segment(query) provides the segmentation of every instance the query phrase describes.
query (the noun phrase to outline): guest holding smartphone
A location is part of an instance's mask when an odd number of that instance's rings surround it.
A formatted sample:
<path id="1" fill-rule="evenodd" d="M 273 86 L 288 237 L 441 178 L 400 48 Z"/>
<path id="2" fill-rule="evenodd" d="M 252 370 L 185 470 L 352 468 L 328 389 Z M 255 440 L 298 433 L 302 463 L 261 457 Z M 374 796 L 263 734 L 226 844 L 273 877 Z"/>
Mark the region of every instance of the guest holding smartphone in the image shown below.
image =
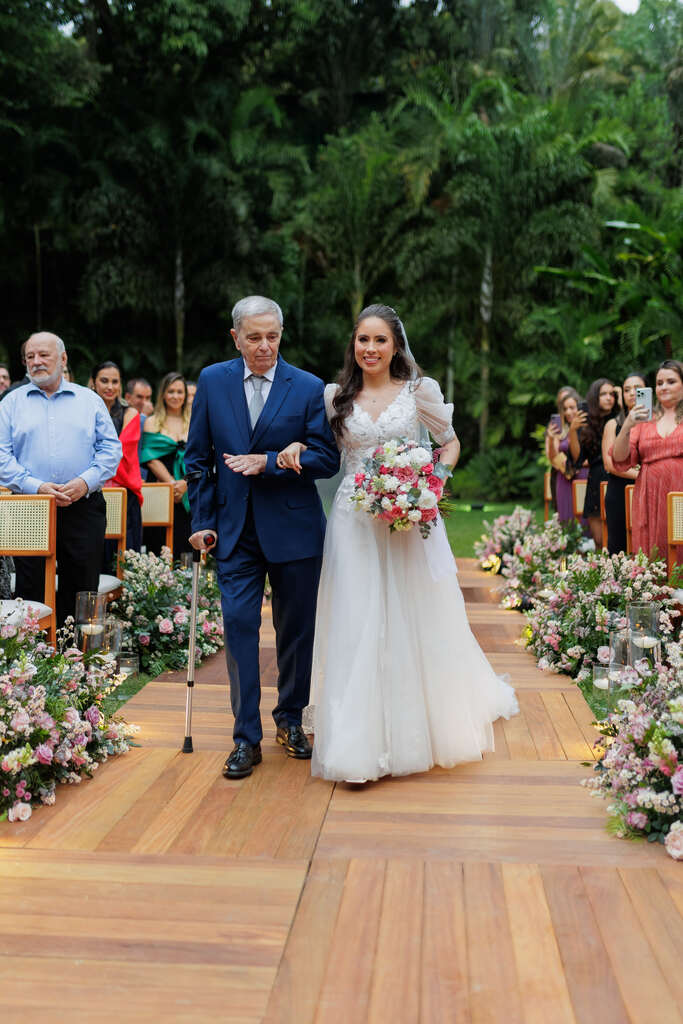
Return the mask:
<path id="1" fill-rule="evenodd" d="M 579 410 L 580 396 L 573 387 L 564 387 L 558 392 L 557 401 L 558 413 L 552 416 L 546 434 L 546 453 L 554 472 L 554 481 L 553 492 L 555 499 L 555 505 L 560 521 L 569 521 L 573 518 L 572 479 L 585 479 L 588 475 L 588 467 L 577 468 L 573 461 L 569 449 L 569 431 L 572 422 Z"/>
<path id="2" fill-rule="evenodd" d="M 606 422 L 615 416 L 620 405 L 620 393 L 609 378 L 600 378 L 591 384 L 586 397 L 585 409 L 580 408 L 570 425 L 569 432 L 569 446 L 572 457 L 577 465 L 582 465 L 584 460 L 588 462 L 589 470 L 584 506 L 584 515 L 587 519 L 591 535 L 598 550 L 602 547 L 602 524 L 600 514 L 600 483 L 608 478 L 602 459 L 602 437 Z"/>
<path id="3" fill-rule="evenodd" d="M 626 551 L 627 543 L 625 497 L 626 487 L 634 482 L 638 474 L 638 467 L 629 467 L 627 471 L 620 472 L 616 470 L 611 454 L 611 450 L 621 423 L 617 417 L 607 421 L 603 432 L 602 445 L 603 463 L 608 474 L 608 484 L 605 497 L 605 508 L 608 536 L 608 552 L 612 554 Z M 636 403 L 636 389 L 646 386 L 645 376 L 637 372 L 627 374 L 622 386 L 624 412 L 628 414 Z"/>
<path id="4" fill-rule="evenodd" d="M 656 405 L 652 419 L 647 419 L 648 413 L 644 406 L 636 403 L 627 415 L 614 443 L 611 453 L 614 468 L 621 473 L 639 465 L 640 471 L 635 482 L 633 498 L 633 551 L 643 550 L 649 557 L 667 558 L 667 493 L 683 489 L 683 364 L 676 360 L 665 360 L 656 371 Z M 683 548 L 679 547 L 677 561 L 683 563 Z"/>

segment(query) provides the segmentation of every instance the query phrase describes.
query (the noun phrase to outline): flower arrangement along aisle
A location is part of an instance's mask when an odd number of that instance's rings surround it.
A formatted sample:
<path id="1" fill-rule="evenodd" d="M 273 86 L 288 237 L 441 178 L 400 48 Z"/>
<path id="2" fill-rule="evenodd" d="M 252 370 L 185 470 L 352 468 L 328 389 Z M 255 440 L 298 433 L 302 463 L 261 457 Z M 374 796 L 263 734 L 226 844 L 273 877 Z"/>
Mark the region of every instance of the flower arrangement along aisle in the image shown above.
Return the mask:
<path id="1" fill-rule="evenodd" d="M 482 534 L 480 541 L 474 542 L 474 553 L 482 569 L 498 573 L 502 570 L 503 555 L 513 553 L 516 544 L 525 540 L 529 534 L 537 531 L 535 513 L 518 505 L 512 513 L 497 517 L 491 524 L 484 519 L 483 524 L 486 532 Z"/>
<path id="2" fill-rule="evenodd" d="M 171 551 L 165 546 L 159 556 L 127 550 L 123 557 L 123 594 L 113 606 L 124 620 L 124 643 L 138 653 L 142 669 L 154 676 L 166 671 L 180 669 L 186 666 L 189 636 L 192 572 L 191 568 L 174 567 Z M 199 572 L 199 584 L 196 648 L 196 663 L 220 649 L 223 643 L 223 621 L 216 575 L 208 565 Z"/>
<path id="3" fill-rule="evenodd" d="M 433 462 L 431 453 L 413 441 L 398 439 L 385 442 L 372 450 L 364 460 L 363 471 L 355 473 L 354 490 L 349 499 L 357 509 L 387 523 L 391 531 L 406 531 L 417 525 L 423 538 L 427 537 L 438 515 L 438 505 L 442 498 L 445 479 L 452 474 L 441 464 Z"/>
<path id="4" fill-rule="evenodd" d="M 70 644 L 73 635 L 69 626 L 58 633 L 59 646 L 56 651 L 43 641 L 36 622 L 27 617 L 19 626 L 6 622 L 0 626 L 0 820 L 25 821 L 31 816 L 33 804 L 55 804 L 57 783 L 79 783 L 84 776 L 88 777 L 110 756 L 126 752 L 137 728 L 115 719 L 103 709 L 103 700 L 123 679 L 116 674 L 116 660 L 110 655 L 84 654 Z"/>
<path id="5" fill-rule="evenodd" d="M 503 593 L 502 604 L 508 608 L 522 608 L 528 605 L 533 597 L 543 593 L 555 582 L 564 562 L 569 555 L 575 553 L 584 539 L 581 525 L 575 520 L 563 523 L 556 514 L 547 521 L 539 532 L 528 532 L 524 538 L 515 541 L 512 553 L 505 553 L 502 557 L 503 565 L 502 574 L 506 581 L 502 588 Z"/>
<path id="6" fill-rule="evenodd" d="M 678 615 L 672 588 L 668 586 L 666 564 L 660 561 L 652 562 L 641 552 L 636 555 L 609 554 L 573 555 L 568 560 L 566 572 L 558 577 L 551 589 L 533 601 L 533 607 L 527 614 L 526 642 L 537 657 L 539 668 L 570 674 L 580 683 L 589 678 L 592 666 L 608 648 L 610 630 L 626 628 L 626 607 L 631 602 L 660 602 L 659 630 L 662 636 L 671 638 L 674 630 L 674 621 Z"/>
<path id="7" fill-rule="evenodd" d="M 618 701 L 617 709 L 598 728 L 605 738 L 606 750 L 594 767 L 595 776 L 583 781 L 593 795 L 608 799 L 609 829 L 619 838 L 646 837 L 650 842 L 662 841 L 671 857 L 683 860 L 683 653 L 679 643 L 671 643 L 667 645 L 668 667 L 661 667 L 653 674 L 648 674 L 647 662 L 636 663 L 635 669 L 640 670 L 638 683 L 630 692 L 631 699 Z"/>

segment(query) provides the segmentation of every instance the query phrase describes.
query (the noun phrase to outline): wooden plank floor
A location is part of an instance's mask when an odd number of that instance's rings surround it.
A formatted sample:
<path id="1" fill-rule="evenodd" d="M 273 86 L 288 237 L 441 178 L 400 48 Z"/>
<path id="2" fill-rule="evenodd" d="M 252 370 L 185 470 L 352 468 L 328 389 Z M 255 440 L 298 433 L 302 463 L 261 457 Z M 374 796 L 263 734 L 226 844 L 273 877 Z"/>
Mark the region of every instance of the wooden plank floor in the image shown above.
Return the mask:
<path id="1" fill-rule="evenodd" d="M 266 610 L 262 635 L 264 761 L 251 778 L 229 784 L 219 775 L 232 732 L 221 656 L 202 666 L 195 691 L 192 756 L 181 755 L 185 690 L 183 678 L 171 674 L 149 684 L 125 708 L 126 718 L 141 725 L 138 748 L 102 767 L 91 781 L 59 790 L 56 807 L 38 809 L 26 824 L 0 824 L 0 987 L 3 1022 L 32 1022 L 41 1016 L 76 1021 L 221 1021 L 317 1024 L 488 1022 L 622 1022 L 682 1021 L 683 871 L 660 847 L 614 840 L 605 832 L 605 808 L 578 785 L 595 753 L 591 713 L 568 678 L 541 673 L 518 643 L 522 617 L 498 608 L 495 583 L 466 559 L 458 565 L 472 628 L 497 671 L 509 673 L 520 700 L 520 715 L 495 726 L 496 750 L 477 763 L 357 787 L 311 779 L 307 763 L 287 759 L 274 741 L 275 663 L 272 627 Z"/>

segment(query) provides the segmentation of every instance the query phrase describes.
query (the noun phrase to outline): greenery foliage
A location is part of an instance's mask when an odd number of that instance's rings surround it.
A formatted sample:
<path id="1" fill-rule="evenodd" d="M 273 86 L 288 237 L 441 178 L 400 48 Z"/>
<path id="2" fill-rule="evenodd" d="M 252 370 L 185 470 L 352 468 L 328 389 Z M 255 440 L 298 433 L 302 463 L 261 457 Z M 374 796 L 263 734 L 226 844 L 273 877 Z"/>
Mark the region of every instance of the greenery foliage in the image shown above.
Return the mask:
<path id="1" fill-rule="evenodd" d="M 228 351 L 229 308 L 241 294 L 272 293 L 286 311 L 285 353 L 299 365 L 331 380 L 339 366 L 353 317 L 363 304 L 381 299 L 398 306 L 421 365 L 446 384 L 467 458 L 501 444 L 533 450 L 532 429 L 546 417 L 558 386 L 569 382 L 582 390 L 599 374 L 621 375 L 635 363 L 647 372 L 676 351 L 683 329 L 681 284 L 683 92 L 683 7 L 675 0 L 642 0 L 638 13 L 627 16 L 608 0 L 355 0 L 161 0 L 151 5 L 111 0 L 10 0 L 0 10 L 0 275 L 4 313 L 0 352 L 19 378 L 18 346 L 33 329 L 55 329 L 65 340 L 78 379 L 85 381 L 93 360 L 116 357 L 125 372 L 158 377 L 173 365 L 191 374 Z"/>

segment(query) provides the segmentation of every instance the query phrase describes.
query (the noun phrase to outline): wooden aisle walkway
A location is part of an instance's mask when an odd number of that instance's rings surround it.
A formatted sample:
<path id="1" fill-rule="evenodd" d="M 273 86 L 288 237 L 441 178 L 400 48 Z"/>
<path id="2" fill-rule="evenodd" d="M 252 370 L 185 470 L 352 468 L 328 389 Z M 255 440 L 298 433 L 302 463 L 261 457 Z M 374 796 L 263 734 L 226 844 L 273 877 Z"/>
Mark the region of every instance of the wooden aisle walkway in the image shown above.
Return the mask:
<path id="1" fill-rule="evenodd" d="M 605 831 L 605 807 L 579 786 L 594 740 L 590 711 L 568 678 L 542 674 L 516 642 L 522 625 L 520 615 L 499 609 L 490 579 L 462 560 L 459 572 L 472 627 L 497 670 L 509 672 L 520 698 L 521 715 L 496 727 L 496 751 L 480 763 L 357 787 L 310 779 L 308 763 L 287 759 L 273 741 L 274 653 L 270 622 L 264 621 L 264 762 L 250 779 L 229 784 L 219 775 L 232 732 L 220 655 L 201 669 L 195 694 L 194 756 L 181 755 L 185 681 L 172 675 L 151 683 L 126 706 L 126 718 L 141 724 L 140 747 L 103 767 L 89 783 L 59 790 L 56 807 L 39 809 L 25 825 L 0 825 L 0 1000 L 2 1024 L 39 1020 L 82 1022 L 136 1021 L 331 1024 L 400 1024 L 556 1022 L 662 1024 L 681 1020 L 683 1001 L 683 870 L 659 847 L 613 840 Z"/>

